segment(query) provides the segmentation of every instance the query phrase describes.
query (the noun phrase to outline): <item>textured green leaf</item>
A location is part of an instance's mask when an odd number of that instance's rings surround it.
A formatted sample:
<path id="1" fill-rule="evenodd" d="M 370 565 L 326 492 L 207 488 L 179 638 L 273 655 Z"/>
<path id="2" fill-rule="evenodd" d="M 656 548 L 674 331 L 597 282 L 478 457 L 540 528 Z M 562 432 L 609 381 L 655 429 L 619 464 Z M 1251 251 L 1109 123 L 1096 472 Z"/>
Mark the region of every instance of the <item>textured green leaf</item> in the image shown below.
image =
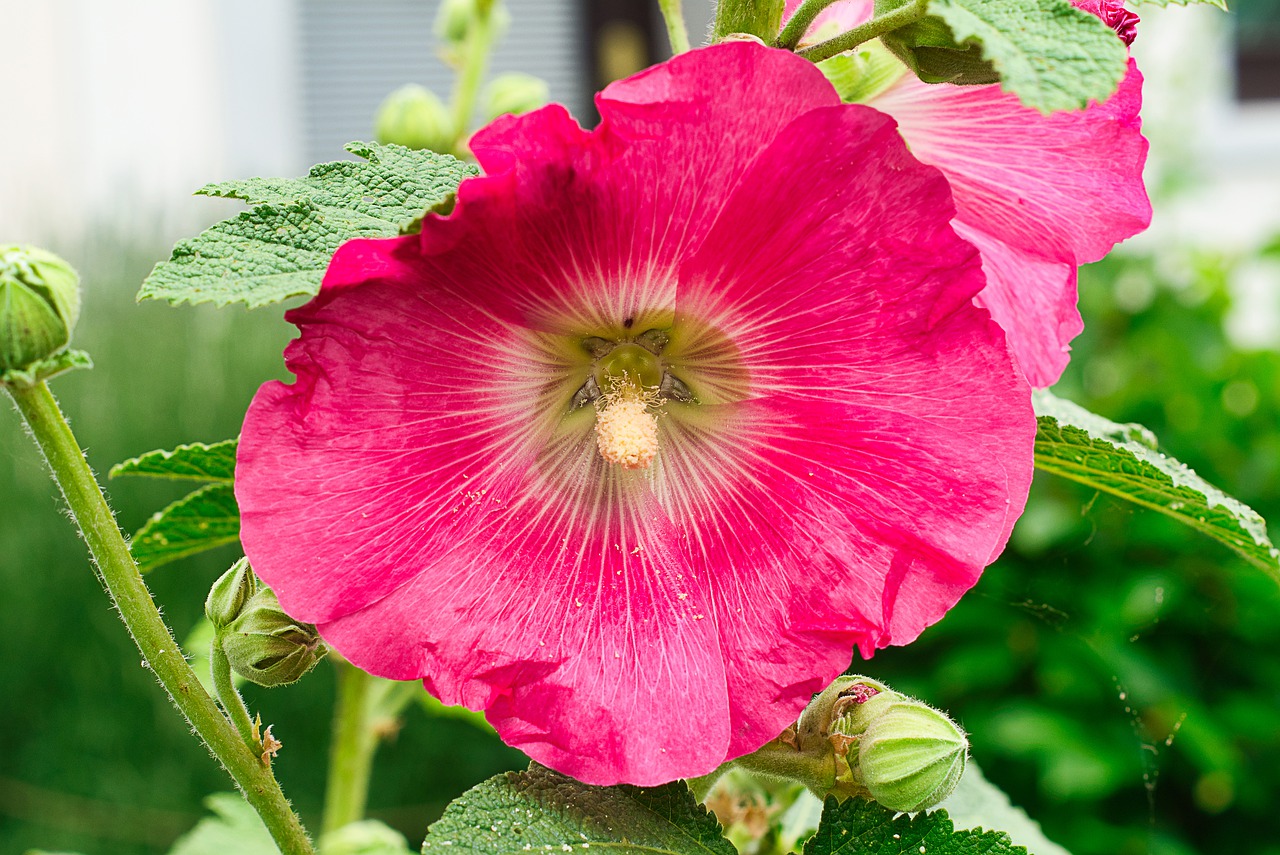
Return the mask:
<path id="1" fill-rule="evenodd" d="M 620 855 L 736 855 L 736 850 L 722 835 L 715 817 L 695 802 L 683 781 L 649 789 L 630 786 L 592 787 L 536 765 L 522 773 L 507 773 L 477 785 L 448 806 L 442 818 L 430 827 L 421 852 L 451 855 L 514 855 L 531 851 L 584 852 L 599 848 Z"/>
<path id="2" fill-rule="evenodd" d="M 168 855 L 279 855 L 279 851 L 259 817 L 249 805 L 238 795 L 230 793 L 216 793 L 205 798 L 204 803 L 215 816 L 201 819 L 193 829 L 176 841 Z"/>
<path id="3" fill-rule="evenodd" d="M 406 839 L 403 835 L 381 822 L 374 820 L 364 820 L 350 823 L 326 834 L 319 840 L 319 855 L 413 855 Z"/>
<path id="4" fill-rule="evenodd" d="M 929 0 L 929 14 L 940 18 L 948 25 L 957 44 L 980 44 L 984 58 L 994 64 L 1005 90 L 1015 93 L 1024 104 L 1044 112 L 1084 108 L 1091 100 L 1103 101 L 1114 92 L 1126 72 L 1128 55 L 1124 43 L 1098 17 L 1073 7 L 1067 0 Z"/>
<path id="5" fill-rule="evenodd" d="M 1039 424 L 1035 444 L 1036 468 L 1057 474 L 1168 515 L 1220 541 L 1280 581 L 1280 552 L 1271 544 L 1264 521 L 1256 512 L 1206 482 L 1187 466 L 1159 452 L 1155 437 L 1145 428 L 1136 424 L 1119 425 L 1042 390 L 1033 396 Z"/>
<path id="6" fill-rule="evenodd" d="M 1013 844 L 1006 833 L 976 830 L 956 831 L 945 810 L 918 813 L 914 815 L 901 814 L 872 802 L 853 797 L 841 803 L 834 798 L 827 798 L 820 827 L 804 846 L 804 855 L 973 855 L 1026 855 L 1027 849 Z"/>
<path id="7" fill-rule="evenodd" d="M 132 540 L 131 551 L 141 570 L 147 572 L 162 564 L 237 541 L 240 527 L 239 512 L 231 483 L 214 483 L 198 489 L 154 514 Z"/>
<path id="8" fill-rule="evenodd" d="M 236 451 L 238 440 L 232 439 L 212 444 L 194 443 L 179 446 L 171 451 L 156 450 L 117 464 L 110 469 L 109 476 L 136 475 L 176 479 L 188 479 L 204 481 L 233 482 Z"/>
<path id="9" fill-rule="evenodd" d="M 356 237 L 391 237 L 412 228 L 428 210 L 447 202 L 463 179 L 478 172 L 475 167 L 448 156 L 390 145 L 354 142 L 346 150 L 366 159 L 362 162 L 341 161 L 314 166 L 306 179 L 252 179 L 207 185 L 198 193 L 242 200 L 254 208 L 215 225 L 198 236 L 176 244 L 170 261 L 159 263 L 143 283 L 138 299 L 165 299 L 175 304 L 212 302 L 220 306 L 240 302 L 252 308 L 278 302 L 289 297 L 316 294 L 331 257 L 341 243 Z"/>
<path id="10" fill-rule="evenodd" d="M 1020 808 L 1013 805 L 1007 795 L 984 777 L 975 763 L 970 759 L 966 766 L 965 773 L 955 791 L 937 807 L 946 811 L 956 829 L 975 829 L 982 828 L 998 830 L 1008 834 L 1013 843 L 1026 849 L 1030 855 L 1069 855 L 1068 851 L 1045 836 L 1039 824 L 1033 820 Z"/>

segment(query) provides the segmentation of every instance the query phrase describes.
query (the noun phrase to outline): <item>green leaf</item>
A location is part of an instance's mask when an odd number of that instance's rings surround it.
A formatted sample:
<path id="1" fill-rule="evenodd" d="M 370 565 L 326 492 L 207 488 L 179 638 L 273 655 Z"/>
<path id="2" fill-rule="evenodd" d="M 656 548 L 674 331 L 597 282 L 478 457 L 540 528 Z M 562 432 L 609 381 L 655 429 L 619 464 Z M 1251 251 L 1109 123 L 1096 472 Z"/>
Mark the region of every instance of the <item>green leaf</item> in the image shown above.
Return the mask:
<path id="1" fill-rule="evenodd" d="M 363 820 L 350 823 L 324 835 L 319 842 L 319 855 L 412 855 L 412 851 L 403 835 L 381 822 L 374 820 Z"/>
<path id="2" fill-rule="evenodd" d="M 956 831 L 945 809 L 918 813 L 914 816 L 903 814 L 859 798 L 851 798 L 841 803 L 831 796 L 825 803 L 822 821 L 816 833 L 805 845 L 803 855 L 921 855 L 1026 855 L 1027 849 L 1013 844 L 1007 834 L 1001 832 L 974 830 Z"/>
<path id="3" fill-rule="evenodd" d="M 937 807 L 946 810 L 956 829 L 994 829 L 1007 833 L 1013 843 L 1026 848 L 1030 855 L 1069 855 L 1067 850 L 1046 838 L 1039 824 L 1033 820 L 1020 808 L 1013 805 L 1007 795 L 984 777 L 976 764 L 970 759 L 960 782 L 955 791 Z"/>
<path id="4" fill-rule="evenodd" d="M 179 446 L 171 451 L 156 450 L 117 464 L 110 469 L 109 476 L 114 478 L 119 475 L 135 475 L 177 479 L 224 482 L 229 483 L 233 481 L 238 440 L 232 439 L 212 444 L 194 443 Z"/>
<path id="5" fill-rule="evenodd" d="M 1105 23 L 1095 16 L 1072 6 L 1067 0 L 929 0 L 929 15 L 939 17 L 949 26 L 957 44 L 980 44 L 984 58 L 992 63 L 1000 75 L 1003 89 L 1015 93 L 1024 104 L 1044 112 L 1084 108 L 1092 101 L 1103 101 L 1115 91 L 1126 71 L 1128 59 L 1127 47 Z"/>
<path id="6" fill-rule="evenodd" d="M 1038 424 L 1035 446 L 1035 465 L 1041 470 L 1054 473 L 1168 515 L 1229 546 L 1246 559 L 1280 581 L 1280 552 L 1271 544 L 1264 520 L 1253 510 L 1204 481 L 1190 468 L 1158 451 L 1155 437 L 1145 428 L 1136 424 L 1119 425 L 1042 390 L 1033 395 Z"/>
<path id="7" fill-rule="evenodd" d="M 230 793 L 216 793 L 205 798 L 204 803 L 215 816 L 201 819 L 193 829 L 176 841 L 169 855 L 261 855 L 279 855 L 279 851 L 259 817 L 249 805 L 238 795 Z"/>
<path id="8" fill-rule="evenodd" d="M 355 142 L 345 147 L 366 162 L 341 161 L 317 165 L 302 179 L 252 179 L 207 185 L 198 193 L 242 200 L 255 207 L 176 245 L 170 261 L 158 264 L 142 285 L 138 299 L 165 299 L 174 304 L 211 302 L 221 306 L 239 302 L 253 309 L 294 296 L 316 294 L 331 257 L 341 243 L 356 237 L 392 237 L 412 228 L 429 210 L 448 201 L 464 178 L 478 173 L 475 167 L 448 156 L 391 145 Z"/>
<path id="9" fill-rule="evenodd" d="M 237 541 L 239 533 L 239 512 L 231 483 L 213 483 L 199 489 L 159 511 L 136 533 L 129 548 L 143 573 L 163 564 Z"/>
<path id="10" fill-rule="evenodd" d="M 448 806 L 442 818 L 430 827 L 421 852 L 449 855 L 515 855 L 535 851 L 588 851 L 599 846 L 616 855 L 737 855 L 733 845 L 723 837 L 715 817 L 694 801 L 686 785 L 679 781 L 656 788 L 640 788 L 632 786 L 592 787 L 533 764 L 527 772 L 501 775 L 477 785 Z"/>

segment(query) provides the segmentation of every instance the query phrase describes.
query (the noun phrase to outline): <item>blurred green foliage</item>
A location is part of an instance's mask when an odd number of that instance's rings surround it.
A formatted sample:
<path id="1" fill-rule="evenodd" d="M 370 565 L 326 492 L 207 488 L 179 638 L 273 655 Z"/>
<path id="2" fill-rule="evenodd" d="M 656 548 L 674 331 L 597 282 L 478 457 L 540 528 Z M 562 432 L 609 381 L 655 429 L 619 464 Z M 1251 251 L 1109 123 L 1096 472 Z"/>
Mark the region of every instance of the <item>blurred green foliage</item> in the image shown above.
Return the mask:
<path id="1" fill-rule="evenodd" d="M 909 648 L 883 651 L 861 669 L 949 711 L 970 731 L 976 759 L 985 772 L 1075 855 L 1188 855 L 1192 853 L 1280 854 L 1280 818 L 1273 805 L 1280 774 L 1280 587 L 1227 549 L 1168 518 L 1038 472 L 1028 510 L 1018 525 L 1008 551 L 954 611 Z M 1155 431 L 1165 450 L 1275 522 L 1280 512 L 1280 353 L 1234 348 L 1222 330 L 1234 262 L 1208 254 L 1170 252 L 1157 258 L 1114 258 L 1082 270 L 1080 292 L 1087 329 L 1075 344 L 1073 362 L 1055 392 L 1119 422 L 1140 422 Z"/>
<path id="2" fill-rule="evenodd" d="M 1224 547 L 1159 515 L 1040 474 L 1007 553 L 948 617 L 909 648 L 885 650 L 859 669 L 948 710 L 971 732 L 976 759 L 987 773 L 1076 855 L 1280 854 L 1280 818 L 1272 804 L 1280 773 L 1280 589 Z M 19 853 L 32 846 L 114 855 L 157 853 L 202 815 L 201 798 L 229 786 L 147 674 L 98 585 L 32 446 L 12 413 L 0 418 L 0 586 L 0 763 L 0 853 Z M 1280 519 L 1280 354 L 1234 349 L 1222 331 L 1233 263 L 1211 255 L 1113 259 L 1082 271 L 1081 295 L 1088 326 L 1058 392 L 1112 419 L 1147 424 L 1171 453 L 1272 520 Z M 54 384 L 97 471 L 149 449 L 232 437 L 258 384 L 284 374 L 279 352 L 293 333 L 276 310 L 196 309 L 132 303 L 136 285 L 160 255 L 104 238 L 80 250 L 55 246 L 82 270 L 87 310 L 76 341 L 97 360 L 97 368 L 59 378 Z M 402 732 L 379 753 L 371 796 L 372 812 L 416 841 L 451 797 L 522 758 L 463 719 L 431 715 L 427 705 L 411 708 Z M 270 691 L 247 686 L 248 700 L 285 742 L 275 766 L 287 792 L 314 826 L 320 808 L 333 688 L 331 669 L 324 664 L 297 686 Z M 180 638 L 196 624 L 207 588 L 238 554 L 230 548 L 161 568 L 147 578 Z M 184 490 L 184 484 L 123 478 L 108 487 L 124 527 L 131 531 Z"/>
<path id="3" fill-rule="evenodd" d="M 194 738 L 148 672 L 92 573 L 87 552 L 63 512 L 54 486 L 12 407 L 0 413 L 0 648 L 0 836 L 0 853 L 19 855 L 30 847 L 105 855 L 158 853 L 205 814 L 201 799 L 232 784 Z M 104 233 L 81 246 L 53 247 L 80 270 L 85 288 L 84 313 L 74 344 L 92 354 L 96 367 L 57 378 L 51 383 L 100 478 L 115 463 L 149 450 L 196 440 L 210 442 L 235 436 L 250 398 L 262 381 L 286 377 L 280 351 L 294 333 L 277 308 L 250 313 L 240 309 L 174 308 L 158 303 L 135 304 L 134 295 L 144 275 L 170 248 L 158 240 L 147 246 Z M 469 786 L 506 768 L 523 766 L 523 757 L 463 719 L 428 717 L 422 705 L 410 708 L 403 730 L 382 752 L 369 800 L 373 813 L 419 841 L 444 804 Z M 319 825 L 333 696 L 333 670 L 324 663 L 298 685 L 275 691 L 246 686 L 247 701 L 285 744 L 274 765 L 284 787 L 312 828 Z M 233 546 L 157 569 L 146 578 L 180 642 L 201 617 L 208 587 L 239 555 Z M 125 532 L 137 531 L 151 513 L 184 494 L 191 484 L 125 477 L 105 484 Z"/>

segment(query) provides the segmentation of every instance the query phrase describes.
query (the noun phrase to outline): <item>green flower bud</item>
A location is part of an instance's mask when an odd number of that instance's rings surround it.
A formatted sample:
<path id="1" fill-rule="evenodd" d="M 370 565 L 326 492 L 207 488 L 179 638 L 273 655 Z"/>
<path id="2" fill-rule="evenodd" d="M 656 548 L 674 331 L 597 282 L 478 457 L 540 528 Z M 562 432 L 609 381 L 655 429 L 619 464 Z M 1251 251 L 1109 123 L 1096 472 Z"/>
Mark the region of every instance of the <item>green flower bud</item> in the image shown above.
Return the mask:
<path id="1" fill-rule="evenodd" d="M 233 622 L 220 633 L 222 648 L 233 670 L 252 682 L 264 686 L 286 685 L 295 682 L 307 673 L 328 652 L 313 626 L 296 622 L 282 610 L 273 591 L 263 587 L 246 602 Z"/>
<path id="2" fill-rule="evenodd" d="M 456 136 L 452 119 L 447 108 L 438 96 L 421 86 L 411 83 L 389 94 L 380 107 L 376 119 L 376 136 L 379 142 L 402 145 L 408 148 L 446 153 L 452 151 Z"/>
<path id="3" fill-rule="evenodd" d="M 495 77 L 486 87 L 484 98 L 486 116 L 489 121 L 503 114 L 519 114 L 526 113 L 544 106 L 549 100 L 549 89 L 545 81 L 531 75 L 520 73 L 507 73 Z"/>
<path id="4" fill-rule="evenodd" d="M 844 675 L 839 677 L 825 690 L 813 699 L 802 713 L 797 725 L 797 739 L 802 750 L 813 750 L 814 746 L 828 739 L 834 732 L 846 737 L 858 736 L 866 727 L 866 717 L 859 711 L 872 699 L 879 697 L 881 703 L 887 700 L 900 700 L 903 696 L 889 689 L 882 683 L 860 675 Z"/>
<path id="5" fill-rule="evenodd" d="M 963 776 L 969 744 L 963 731 L 943 713 L 917 701 L 901 700 L 886 705 L 880 709 L 857 740 L 857 767 L 854 773 L 871 797 L 884 806 L 897 811 L 914 812 L 934 806 L 951 794 Z"/>
<path id="6" fill-rule="evenodd" d="M 981 46 L 971 42 L 957 43 L 949 26 L 940 17 L 928 16 L 922 19 L 881 36 L 880 41 L 925 82 L 934 83 L 947 82 L 962 85 L 978 85 L 998 82 L 1000 78 L 992 63 L 983 58 Z M 875 0 L 875 15 L 880 16 L 915 0 Z"/>
<path id="7" fill-rule="evenodd" d="M 228 626 L 238 617 L 246 603 L 257 592 L 258 586 L 256 578 L 249 566 L 247 559 L 243 558 L 238 561 L 215 582 L 207 597 L 205 605 L 205 614 L 216 629 L 222 629 Z"/>
<path id="8" fill-rule="evenodd" d="M 465 40 L 472 20 L 479 14 L 477 0 L 445 0 L 439 7 L 434 24 L 434 32 L 439 39 L 450 44 L 459 44 Z"/>
<path id="9" fill-rule="evenodd" d="M 56 354 L 68 345 L 79 314 L 80 298 L 78 275 L 66 262 L 54 255 L 38 248 L 13 245 L 0 245 L 0 374 L 12 370 L 23 371 Z"/>

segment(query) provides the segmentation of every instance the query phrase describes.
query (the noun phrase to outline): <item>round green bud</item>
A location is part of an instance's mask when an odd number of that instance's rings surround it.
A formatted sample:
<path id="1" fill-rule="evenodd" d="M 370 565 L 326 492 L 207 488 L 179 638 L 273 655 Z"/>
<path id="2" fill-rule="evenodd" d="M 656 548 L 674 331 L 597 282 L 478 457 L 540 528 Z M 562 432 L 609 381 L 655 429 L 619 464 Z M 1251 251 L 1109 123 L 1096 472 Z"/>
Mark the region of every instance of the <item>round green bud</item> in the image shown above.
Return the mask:
<path id="1" fill-rule="evenodd" d="M 549 91 L 547 83 L 539 78 L 523 73 L 507 73 L 495 77 L 486 87 L 484 98 L 485 113 L 489 121 L 501 115 L 527 113 L 543 106 L 549 102 Z"/>
<path id="2" fill-rule="evenodd" d="M 62 259 L 42 249 L 13 245 L 0 245 L 0 373 L 11 370 L 24 370 L 62 350 L 69 343 L 80 309 L 79 277 L 73 268 Z"/>
<path id="3" fill-rule="evenodd" d="M 879 709 L 857 740 L 857 766 L 855 774 L 872 798 L 887 808 L 905 812 L 914 812 L 934 806 L 950 795 L 963 776 L 969 744 L 963 731 L 943 713 L 917 701 L 898 700 Z"/>
<path id="4" fill-rule="evenodd" d="M 465 40 L 471 23 L 479 13 L 477 0 L 444 0 L 438 9 L 434 24 L 434 32 L 439 39 L 450 44 L 460 44 Z"/>
<path id="5" fill-rule="evenodd" d="M 214 627 L 220 629 L 227 627 L 238 617 L 245 605 L 257 591 L 258 586 L 257 581 L 246 559 L 242 558 L 220 577 L 211 588 L 205 602 L 205 614 Z"/>
<path id="6" fill-rule="evenodd" d="M 375 134 L 380 143 L 401 145 L 409 148 L 447 153 L 453 150 L 456 135 L 449 111 L 437 95 L 421 86 L 411 83 L 396 90 L 383 101 L 377 114 Z"/>
<path id="7" fill-rule="evenodd" d="M 221 645 L 233 670 L 250 681 L 263 686 L 287 685 L 300 679 L 328 652 L 313 626 L 296 622 L 282 610 L 274 592 L 267 588 L 262 588 L 250 597 L 234 620 L 220 632 Z"/>

